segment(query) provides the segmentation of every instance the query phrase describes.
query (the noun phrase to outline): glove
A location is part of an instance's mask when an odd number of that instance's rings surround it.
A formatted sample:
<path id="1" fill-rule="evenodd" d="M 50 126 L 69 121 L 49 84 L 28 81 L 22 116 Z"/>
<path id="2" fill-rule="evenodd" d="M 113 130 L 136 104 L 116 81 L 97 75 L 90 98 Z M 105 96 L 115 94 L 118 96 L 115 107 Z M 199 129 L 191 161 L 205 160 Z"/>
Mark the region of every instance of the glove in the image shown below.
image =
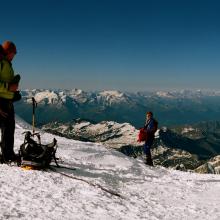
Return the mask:
<path id="1" fill-rule="evenodd" d="M 9 85 L 9 89 L 8 90 L 12 92 L 16 92 L 18 89 L 18 84 L 16 83 L 12 83 L 14 84 L 10 83 Z"/>
<path id="2" fill-rule="evenodd" d="M 21 78 L 19 74 L 17 74 L 17 76 L 16 74 L 11 82 L 10 81 L 9 87 L 9 91 L 14 92 L 16 92 L 18 90 L 20 78 Z"/>
<path id="3" fill-rule="evenodd" d="M 14 96 L 12 100 L 14 102 L 21 100 L 22 97 L 20 91 L 16 91 L 15 93 L 14 91 Z"/>
<path id="4" fill-rule="evenodd" d="M 16 75 L 15 75 L 11 83 L 14 84 L 18 84 L 21 78 L 22 77 L 18 74 Z"/>

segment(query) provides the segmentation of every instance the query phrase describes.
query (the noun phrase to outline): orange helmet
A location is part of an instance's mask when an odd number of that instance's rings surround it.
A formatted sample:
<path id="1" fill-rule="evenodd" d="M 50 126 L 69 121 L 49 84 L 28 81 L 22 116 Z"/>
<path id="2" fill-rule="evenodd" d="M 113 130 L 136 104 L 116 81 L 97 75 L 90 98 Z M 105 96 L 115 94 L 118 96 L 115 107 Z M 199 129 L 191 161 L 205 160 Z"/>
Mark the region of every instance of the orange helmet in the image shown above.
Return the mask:
<path id="1" fill-rule="evenodd" d="M 16 55 L 17 52 L 16 47 L 14 43 L 10 41 L 6 41 L 2 44 L 2 48 L 3 48 L 5 53 L 7 54 L 11 53 L 15 53 Z"/>

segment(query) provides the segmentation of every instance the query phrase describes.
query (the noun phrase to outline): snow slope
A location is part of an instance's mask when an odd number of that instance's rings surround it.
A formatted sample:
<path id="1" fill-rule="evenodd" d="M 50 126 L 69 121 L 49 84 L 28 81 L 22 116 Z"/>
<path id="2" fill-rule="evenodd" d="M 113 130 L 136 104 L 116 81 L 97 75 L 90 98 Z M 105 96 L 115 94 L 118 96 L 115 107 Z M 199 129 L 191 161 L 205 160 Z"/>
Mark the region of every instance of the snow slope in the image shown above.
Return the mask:
<path id="1" fill-rule="evenodd" d="M 220 176 L 216 175 L 187 173 L 167 169 L 159 167 L 152 168 L 145 166 L 141 160 L 137 160 L 127 157 L 116 151 L 105 148 L 99 144 L 81 142 L 67 139 L 60 137 L 56 137 L 59 144 L 59 148 L 57 154 L 64 162 L 65 166 L 76 167 L 75 171 L 64 169 L 58 169 L 66 174 L 73 176 L 101 185 L 107 189 L 110 189 L 122 195 L 122 199 L 82 181 L 69 178 L 58 173 L 41 171 L 29 171 L 16 167 L 11 167 L 4 164 L 0 166 L 1 171 L 0 174 L 0 219 L 54 219 L 58 220 L 65 219 L 78 219 L 82 220 L 93 219 L 107 220 L 114 219 L 148 219 L 152 220 L 161 219 L 165 219 L 169 220 L 174 219 L 210 219 L 215 220 L 220 219 L 220 212 L 219 208 L 220 200 Z M 16 127 L 16 149 L 23 141 L 22 131 L 24 131 L 23 126 L 20 122 Z M 53 136 L 44 132 L 41 139 L 47 142 L 51 142 Z"/>

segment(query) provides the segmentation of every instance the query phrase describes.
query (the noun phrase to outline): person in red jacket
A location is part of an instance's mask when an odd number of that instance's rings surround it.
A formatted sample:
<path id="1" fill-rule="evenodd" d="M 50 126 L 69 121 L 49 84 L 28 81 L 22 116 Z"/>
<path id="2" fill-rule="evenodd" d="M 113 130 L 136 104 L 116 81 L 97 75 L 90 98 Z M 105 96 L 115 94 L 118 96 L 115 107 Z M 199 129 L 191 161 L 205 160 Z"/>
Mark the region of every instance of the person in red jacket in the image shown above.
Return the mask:
<path id="1" fill-rule="evenodd" d="M 146 115 L 146 122 L 144 128 L 146 132 L 146 137 L 144 147 L 144 152 L 146 155 L 146 164 L 152 166 L 153 166 L 153 163 L 151 153 L 151 149 L 150 151 L 152 144 L 153 146 L 154 136 L 155 132 L 157 131 L 158 123 L 153 117 L 153 113 L 151 112 L 147 112 Z"/>

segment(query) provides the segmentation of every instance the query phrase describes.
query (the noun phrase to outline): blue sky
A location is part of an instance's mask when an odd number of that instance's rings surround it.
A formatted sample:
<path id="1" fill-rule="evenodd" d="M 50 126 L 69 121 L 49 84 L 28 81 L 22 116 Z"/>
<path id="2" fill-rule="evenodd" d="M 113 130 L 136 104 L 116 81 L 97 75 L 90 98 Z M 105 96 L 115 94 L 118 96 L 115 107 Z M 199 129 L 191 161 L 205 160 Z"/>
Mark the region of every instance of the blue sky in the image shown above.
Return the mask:
<path id="1" fill-rule="evenodd" d="M 79 88 L 85 90 L 117 89 L 123 91 L 139 91 L 155 89 L 169 90 L 174 89 L 209 89 L 218 90 L 220 79 L 220 12 L 220 2 L 211 0 L 204 1 L 200 0 L 165 0 L 80 0 L 43 0 L 33 1 L 15 0 L 8 3 L 1 2 L 1 42 L 8 39 L 14 41 L 17 46 L 18 53 L 13 62 L 14 70 L 22 75 L 21 88 Z"/>

